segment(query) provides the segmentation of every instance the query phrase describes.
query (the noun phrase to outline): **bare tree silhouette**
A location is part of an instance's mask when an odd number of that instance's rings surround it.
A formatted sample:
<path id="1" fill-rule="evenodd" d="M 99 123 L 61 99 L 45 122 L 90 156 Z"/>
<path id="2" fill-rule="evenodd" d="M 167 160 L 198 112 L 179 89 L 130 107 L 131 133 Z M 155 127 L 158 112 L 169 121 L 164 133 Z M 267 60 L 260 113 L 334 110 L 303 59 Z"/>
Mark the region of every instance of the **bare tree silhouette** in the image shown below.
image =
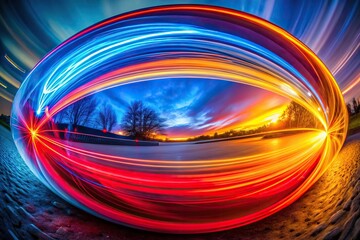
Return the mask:
<path id="1" fill-rule="evenodd" d="M 316 128 L 318 124 L 318 123 L 315 117 L 306 109 L 299 104 L 293 101 L 292 100 L 283 113 L 280 118 L 280 120 L 284 125 L 284 127 L 291 128 L 297 128 L 301 127 L 308 128 L 308 127 L 312 128 Z"/>
<path id="2" fill-rule="evenodd" d="M 92 97 L 88 97 L 81 99 L 64 109 L 61 114 L 61 121 L 65 120 L 69 122 L 73 127 L 79 126 L 83 126 L 88 125 L 89 117 L 90 119 L 91 114 L 95 111 L 97 103 L 96 101 L 97 100 Z"/>
<path id="3" fill-rule="evenodd" d="M 156 133 L 157 134 L 162 133 L 164 129 L 164 124 L 165 120 L 159 117 L 157 113 L 152 109 L 146 106 L 144 106 L 143 102 L 139 101 L 133 101 L 128 107 L 121 124 L 123 130 L 129 135 L 133 137 L 143 139 L 147 139 L 151 138 L 152 134 Z"/>
<path id="4" fill-rule="evenodd" d="M 101 110 L 99 111 L 97 119 L 97 123 L 103 128 L 101 129 L 108 131 L 106 132 L 111 132 L 114 126 L 116 125 L 117 119 L 114 109 L 108 104 L 105 104 Z"/>

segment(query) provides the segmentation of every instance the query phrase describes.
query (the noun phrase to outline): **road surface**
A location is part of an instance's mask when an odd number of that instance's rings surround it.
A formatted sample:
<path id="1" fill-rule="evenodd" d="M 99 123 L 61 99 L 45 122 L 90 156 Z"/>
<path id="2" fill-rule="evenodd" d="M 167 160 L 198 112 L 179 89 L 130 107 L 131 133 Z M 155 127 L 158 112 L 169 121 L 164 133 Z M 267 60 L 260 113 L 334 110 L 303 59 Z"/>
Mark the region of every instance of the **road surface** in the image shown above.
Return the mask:
<path id="1" fill-rule="evenodd" d="M 227 141 L 212 142 L 200 144 L 186 143 L 160 143 L 160 146 L 132 146 L 110 145 L 92 144 L 66 141 L 66 144 L 75 147 L 97 152 L 102 153 L 110 153 L 114 155 L 131 158 L 161 160 L 201 160 L 218 159 L 235 158 L 241 156 L 250 156 L 262 152 L 269 152 L 287 148 L 294 145 L 299 145 L 298 142 L 305 142 L 310 138 L 314 137 L 317 133 L 300 133 L 295 135 L 276 138 L 261 139 L 263 137 L 256 137 Z"/>
<path id="2" fill-rule="evenodd" d="M 185 237 L 181 235 L 161 234 L 136 230 L 110 223 L 90 215 L 70 205 L 55 195 L 39 182 L 32 174 L 21 159 L 12 140 L 10 132 L 0 126 L 0 194 L 0 239 L 149 239 L 169 239 L 179 240 Z M 208 234 L 186 235 L 187 239 L 215 239 L 219 240 L 244 239 L 360 239 L 360 134 L 349 139 L 337 158 L 320 180 L 302 197 L 289 207 L 261 221 L 244 227 L 222 232 Z"/>

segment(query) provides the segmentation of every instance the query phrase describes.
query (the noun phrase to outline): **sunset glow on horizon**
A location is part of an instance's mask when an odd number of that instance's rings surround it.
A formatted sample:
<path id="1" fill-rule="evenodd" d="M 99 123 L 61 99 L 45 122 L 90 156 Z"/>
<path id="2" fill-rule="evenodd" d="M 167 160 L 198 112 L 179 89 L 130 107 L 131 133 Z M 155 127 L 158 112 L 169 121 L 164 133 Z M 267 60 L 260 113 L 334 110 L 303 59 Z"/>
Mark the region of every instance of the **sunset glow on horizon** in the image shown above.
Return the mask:
<path id="1" fill-rule="evenodd" d="M 121 120 L 129 104 L 134 101 L 140 100 L 146 105 L 157 111 L 160 116 L 166 120 L 165 125 L 164 134 L 156 134 L 156 138 L 174 140 L 181 140 L 202 135 L 212 135 L 215 133 L 221 133 L 232 130 L 250 130 L 270 123 L 274 123 L 274 115 L 280 117 L 290 100 L 277 94 L 258 88 L 243 84 L 223 81 L 199 79 L 168 79 L 164 80 L 159 80 L 127 84 L 95 94 L 94 96 L 101 104 L 110 103 L 114 109 L 117 115 L 117 119 Z M 112 132 L 122 132 L 121 126 L 117 125 Z"/>

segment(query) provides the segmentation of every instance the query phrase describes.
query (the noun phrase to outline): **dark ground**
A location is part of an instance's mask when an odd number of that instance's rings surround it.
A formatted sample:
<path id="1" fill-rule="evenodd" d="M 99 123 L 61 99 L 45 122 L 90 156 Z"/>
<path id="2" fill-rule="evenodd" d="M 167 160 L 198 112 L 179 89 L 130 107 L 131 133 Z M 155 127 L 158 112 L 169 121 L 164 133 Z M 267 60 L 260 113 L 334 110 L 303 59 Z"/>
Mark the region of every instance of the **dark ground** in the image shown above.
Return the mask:
<path id="1" fill-rule="evenodd" d="M 221 240 L 244 239 L 360 239 L 360 134 L 352 135 L 348 140 L 337 158 L 320 180 L 303 196 L 293 204 L 285 209 L 261 221 L 244 227 L 217 233 L 193 235 L 176 235 L 153 233 L 129 228 L 107 222 L 86 213 L 70 205 L 55 195 L 37 180 L 24 163 L 19 155 L 8 130 L 0 126 L 0 239 L 137 239 L 170 239 L 174 240 L 187 239 L 197 240 L 204 239 Z"/>

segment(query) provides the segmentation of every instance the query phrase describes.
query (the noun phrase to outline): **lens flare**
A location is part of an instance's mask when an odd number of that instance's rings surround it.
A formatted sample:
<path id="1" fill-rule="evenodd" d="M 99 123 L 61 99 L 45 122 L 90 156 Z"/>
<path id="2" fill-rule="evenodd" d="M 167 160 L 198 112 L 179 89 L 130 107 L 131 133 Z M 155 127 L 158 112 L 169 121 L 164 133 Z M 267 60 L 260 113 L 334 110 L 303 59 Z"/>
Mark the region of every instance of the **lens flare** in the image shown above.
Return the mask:
<path id="1" fill-rule="evenodd" d="M 40 180 L 54 192 L 74 205 L 102 218 L 132 227 L 154 231 L 174 233 L 197 233 L 218 231 L 238 227 L 260 220 L 290 205 L 310 188 L 322 175 L 339 151 L 346 136 L 348 119 L 345 104 L 338 86 L 329 71 L 314 53 L 298 40 L 282 29 L 260 18 L 239 11 L 209 6 L 180 5 L 157 7 L 123 14 L 96 24 L 70 38 L 53 50 L 35 66 L 21 86 L 15 98 L 12 111 L 11 126 L 16 145 L 26 163 Z M 176 160 L 172 159 L 156 159 L 150 155 L 145 159 L 132 158 L 105 152 L 67 141 L 58 136 L 67 132 L 59 129 L 53 119 L 61 110 L 86 97 L 107 89 L 130 83 L 171 78 L 184 78 L 232 81 L 265 89 L 290 99 L 306 108 L 321 124 L 321 129 L 300 129 L 294 140 L 277 150 L 265 150 L 232 158 Z M 274 141 L 264 140 L 262 144 L 278 144 Z"/>

